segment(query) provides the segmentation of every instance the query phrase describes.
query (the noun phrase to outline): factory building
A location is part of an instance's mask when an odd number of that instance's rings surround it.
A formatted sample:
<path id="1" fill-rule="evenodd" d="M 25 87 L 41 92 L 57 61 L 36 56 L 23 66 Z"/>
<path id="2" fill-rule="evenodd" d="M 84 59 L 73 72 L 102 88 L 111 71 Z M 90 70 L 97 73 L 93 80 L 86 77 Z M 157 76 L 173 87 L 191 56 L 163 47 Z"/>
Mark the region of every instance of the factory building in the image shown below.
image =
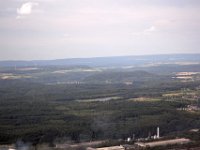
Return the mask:
<path id="1" fill-rule="evenodd" d="M 180 139 L 165 140 L 161 141 L 149 142 L 140 142 L 134 143 L 139 147 L 143 147 L 141 148 L 149 147 L 164 146 L 168 145 L 181 144 L 186 144 L 190 142 L 190 140 L 188 139 L 182 138 L 178 138 Z"/>
<path id="2" fill-rule="evenodd" d="M 124 147 L 120 145 L 120 146 L 104 147 L 102 148 L 87 148 L 87 150 L 125 150 L 125 148 Z"/>

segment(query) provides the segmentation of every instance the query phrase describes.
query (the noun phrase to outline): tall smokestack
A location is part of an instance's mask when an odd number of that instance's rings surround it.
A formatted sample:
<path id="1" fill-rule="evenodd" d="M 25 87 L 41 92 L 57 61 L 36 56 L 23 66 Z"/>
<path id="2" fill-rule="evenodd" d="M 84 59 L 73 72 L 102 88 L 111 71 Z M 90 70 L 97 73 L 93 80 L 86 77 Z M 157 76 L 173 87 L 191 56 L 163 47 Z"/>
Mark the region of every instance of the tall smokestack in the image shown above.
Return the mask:
<path id="1" fill-rule="evenodd" d="M 160 138 L 159 127 L 157 127 L 157 138 Z"/>

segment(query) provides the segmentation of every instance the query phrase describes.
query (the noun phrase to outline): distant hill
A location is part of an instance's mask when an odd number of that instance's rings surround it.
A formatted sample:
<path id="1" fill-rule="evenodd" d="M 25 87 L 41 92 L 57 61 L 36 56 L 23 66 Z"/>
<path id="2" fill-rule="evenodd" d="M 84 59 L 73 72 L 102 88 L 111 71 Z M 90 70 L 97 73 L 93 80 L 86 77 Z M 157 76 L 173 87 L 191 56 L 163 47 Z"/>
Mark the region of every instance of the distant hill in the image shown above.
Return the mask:
<path id="1" fill-rule="evenodd" d="M 148 64 L 161 63 L 171 63 L 190 62 L 200 62 L 200 54 L 168 54 L 166 55 L 153 55 L 133 56 L 126 56 L 110 57 L 106 57 L 86 58 L 79 58 L 67 59 L 47 60 L 24 61 L 0 61 L 0 67 L 12 67 L 16 66 L 18 67 L 37 66 L 67 66 L 80 65 L 94 67 L 113 67 L 128 66 L 132 66 L 132 65 L 136 66 Z"/>
<path id="2" fill-rule="evenodd" d="M 89 76 L 84 79 L 84 82 L 88 83 L 92 82 L 93 83 L 124 83 L 131 84 L 135 82 L 155 81 L 157 81 L 165 78 L 164 76 L 160 76 L 155 74 L 144 71 L 137 70 L 139 71 L 125 72 L 118 72 L 112 71 L 97 73 L 93 75 Z"/>

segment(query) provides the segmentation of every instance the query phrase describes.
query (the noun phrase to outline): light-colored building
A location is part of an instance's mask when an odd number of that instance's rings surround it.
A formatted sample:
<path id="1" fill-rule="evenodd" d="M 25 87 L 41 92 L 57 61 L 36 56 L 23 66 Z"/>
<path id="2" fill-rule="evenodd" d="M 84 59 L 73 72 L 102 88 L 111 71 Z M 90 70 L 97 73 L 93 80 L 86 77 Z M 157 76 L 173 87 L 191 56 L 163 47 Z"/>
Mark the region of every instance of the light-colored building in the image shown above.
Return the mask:
<path id="1" fill-rule="evenodd" d="M 113 146 L 111 147 L 96 148 L 87 148 L 87 150 L 124 150 L 126 149 L 122 146 Z"/>
<path id="2" fill-rule="evenodd" d="M 181 144 L 185 144 L 190 142 L 190 140 L 185 138 L 178 138 L 180 139 L 165 140 L 161 141 L 149 142 L 145 143 L 147 142 L 139 142 L 135 143 L 137 146 L 142 147 L 149 147 L 164 146 L 168 145 Z"/>

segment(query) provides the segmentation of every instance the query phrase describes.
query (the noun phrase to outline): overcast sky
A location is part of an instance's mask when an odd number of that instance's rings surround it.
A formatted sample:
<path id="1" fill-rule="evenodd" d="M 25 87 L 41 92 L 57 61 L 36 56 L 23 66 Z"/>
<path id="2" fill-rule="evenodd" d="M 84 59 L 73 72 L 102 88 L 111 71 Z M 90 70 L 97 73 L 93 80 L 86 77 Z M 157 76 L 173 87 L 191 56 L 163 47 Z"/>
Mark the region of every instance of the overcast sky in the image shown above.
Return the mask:
<path id="1" fill-rule="evenodd" d="M 167 53 L 200 53 L 200 0 L 0 0 L 0 60 L 15 60 L 50 59 L 82 57 L 117 56 L 124 55 L 164 54 Z"/>

